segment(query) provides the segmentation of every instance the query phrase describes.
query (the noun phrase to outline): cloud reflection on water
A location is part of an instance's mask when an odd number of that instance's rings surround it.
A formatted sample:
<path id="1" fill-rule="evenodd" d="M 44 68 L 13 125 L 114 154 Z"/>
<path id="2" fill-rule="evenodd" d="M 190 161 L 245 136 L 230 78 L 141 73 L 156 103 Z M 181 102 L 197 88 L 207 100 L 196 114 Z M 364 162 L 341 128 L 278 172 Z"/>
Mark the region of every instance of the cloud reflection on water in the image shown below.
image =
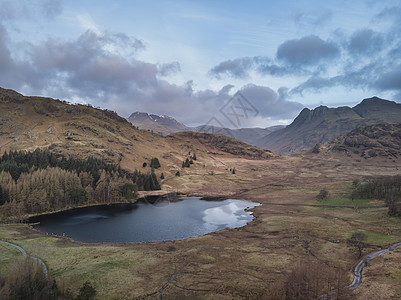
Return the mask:
<path id="1" fill-rule="evenodd" d="M 244 226 L 253 219 L 251 213 L 244 210 L 247 208 L 252 208 L 257 206 L 261 204 L 255 203 L 251 205 L 248 203 L 244 203 L 243 201 L 237 200 L 229 199 L 227 204 L 221 206 L 210 208 L 204 210 L 204 215 L 202 219 L 206 228 L 213 231 L 223 228 L 229 227 L 230 228 L 235 228 Z"/>

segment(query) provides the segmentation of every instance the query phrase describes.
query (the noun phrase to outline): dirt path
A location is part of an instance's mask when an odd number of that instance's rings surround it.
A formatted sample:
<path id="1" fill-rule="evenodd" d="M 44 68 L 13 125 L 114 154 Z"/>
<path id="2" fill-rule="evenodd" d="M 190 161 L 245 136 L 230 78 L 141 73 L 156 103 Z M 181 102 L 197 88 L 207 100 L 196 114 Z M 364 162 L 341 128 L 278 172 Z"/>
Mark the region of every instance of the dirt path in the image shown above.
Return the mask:
<path id="1" fill-rule="evenodd" d="M 48 274 L 48 270 L 47 267 L 44 262 L 40 259 L 36 257 L 28 255 L 24 249 L 17 245 L 13 244 L 12 243 L 0 240 L 0 243 L 2 243 L 13 247 L 17 249 L 21 252 L 24 257 L 27 257 L 32 259 L 36 261 L 42 266 L 43 270 L 44 273 L 47 278 Z"/>

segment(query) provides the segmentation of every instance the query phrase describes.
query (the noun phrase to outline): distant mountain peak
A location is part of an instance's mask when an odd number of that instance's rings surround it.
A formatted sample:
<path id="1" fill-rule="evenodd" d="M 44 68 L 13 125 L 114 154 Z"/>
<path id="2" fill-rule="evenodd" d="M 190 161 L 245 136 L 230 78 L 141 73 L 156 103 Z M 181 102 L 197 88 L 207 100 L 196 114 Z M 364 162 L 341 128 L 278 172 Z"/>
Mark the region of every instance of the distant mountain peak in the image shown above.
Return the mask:
<path id="1" fill-rule="evenodd" d="M 372 96 L 374 97 L 368 98 L 363 99 L 361 103 L 357 105 L 364 105 L 381 104 L 396 104 L 396 102 L 388 100 L 383 99 L 376 96 Z"/>
<path id="2" fill-rule="evenodd" d="M 375 101 L 380 101 L 384 100 L 385 101 L 389 101 L 384 99 L 383 99 L 376 96 L 374 96 L 372 97 L 363 99 L 361 103 Z"/>
<path id="3" fill-rule="evenodd" d="M 176 123 L 183 124 L 179 122 L 178 121 L 171 117 L 166 115 L 162 115 L 150 114 L 150 118 L 157 122 L 164 119 L 165 120 L 169 120 L 173 122 L 178 122 Z"/>
<path id="4" fill-rule="evenodd" d="M 148 117 L 149 115 L 149 114 L 145 112 L 141 112 L 137 111 L 133 113 L 132 113 L 129 118 L 138 117 Z"/>
<path id="5" fill-rule="evenodd" d="M 133 125 L 137 126 L 142 129 L 147 129 L 164 134 L 169 134 L 175 132 L 182 131 L 186 131 L 190 129 L 188 127 L 169 116 L 165 115 L 150 114 L 143 112 L 137 112 L 132 113 L 128 119 Z"/>
<path id="6" fill-rule="evenodd" d="M 356 128 L 363 126 L 379 124 L 392 124 L 401 123 L 401 104 L 391 101 L 383 99 L 376 97 L 367 98 L 357 105 L 351 108 L 346 106 L 335 108 L 329 108 L 326 106 L 320 106 L 312 110 L 304 108 L 291 124 L 285 128 L 274 132 L 265 137 L 262 146 L 277 153 L 288 154 L 310 149 L 316 144 L 331 141 L 340 135 L 345 134 Z"/>

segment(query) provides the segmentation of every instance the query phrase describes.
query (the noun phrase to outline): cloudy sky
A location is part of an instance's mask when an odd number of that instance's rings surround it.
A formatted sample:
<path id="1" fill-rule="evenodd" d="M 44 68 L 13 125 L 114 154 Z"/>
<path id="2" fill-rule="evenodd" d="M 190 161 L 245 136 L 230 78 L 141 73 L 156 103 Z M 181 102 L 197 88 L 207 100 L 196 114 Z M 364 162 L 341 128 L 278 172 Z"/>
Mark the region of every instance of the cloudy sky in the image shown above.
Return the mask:
<path id="1" fill-rule="evenodd" d="M 199 125 L 213 120 L 224 126 L 262 127 L 290 122 L 303 107 L 354 105 L 364 99 L 374 95 L 401 103 L 401 1 L 347 0 L 319 1 L 315 0 L 249 1 L 197 0 L 189 1 L 119 0 L 115 1 L 91 0 L 0 0 L 0 87 L 14 89 L 26 95 L 40 95 L 112 109 L 125 118 L 135 111 L 170 115 L 188 125 Z M 249 111 L 242 108 L 242 124 L 232 124 L 222 109 L 230 103 L 232 110 L 239 106 L 229 99 L 239 90 Z"/>

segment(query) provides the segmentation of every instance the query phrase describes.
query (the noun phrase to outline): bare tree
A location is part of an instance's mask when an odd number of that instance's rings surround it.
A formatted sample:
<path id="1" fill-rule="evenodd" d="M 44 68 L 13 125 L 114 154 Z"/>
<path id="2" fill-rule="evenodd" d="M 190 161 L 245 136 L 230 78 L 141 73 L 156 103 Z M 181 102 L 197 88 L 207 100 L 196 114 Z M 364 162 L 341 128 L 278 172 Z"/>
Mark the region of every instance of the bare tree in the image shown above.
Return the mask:
<path id="1" fill-rule="evenodd" d="M 337 299 L 346 299 L 347 295 L 347 291 L 343 288 L 348 284 L 345 274 L 345 270 L 341 267 L 332 267 L 315 260 L 307 259 L 297 264 L 287 278 L 284 289 L 285 295 L 285 299 L 317 299 L 322 295 L 328 293 L 337 297 Z"/>
<path id="2" fill-rule="evenodd" d="M 351 236 L 347 241 L 348 246 L 351 247 L 352 250 L 358 254 L 358 258 L 361 258 L 363 250 L 367 247 L 367 243 L 365 242 L 367 238 L 366 234 L 362 232 L 354 232 Z"/>

